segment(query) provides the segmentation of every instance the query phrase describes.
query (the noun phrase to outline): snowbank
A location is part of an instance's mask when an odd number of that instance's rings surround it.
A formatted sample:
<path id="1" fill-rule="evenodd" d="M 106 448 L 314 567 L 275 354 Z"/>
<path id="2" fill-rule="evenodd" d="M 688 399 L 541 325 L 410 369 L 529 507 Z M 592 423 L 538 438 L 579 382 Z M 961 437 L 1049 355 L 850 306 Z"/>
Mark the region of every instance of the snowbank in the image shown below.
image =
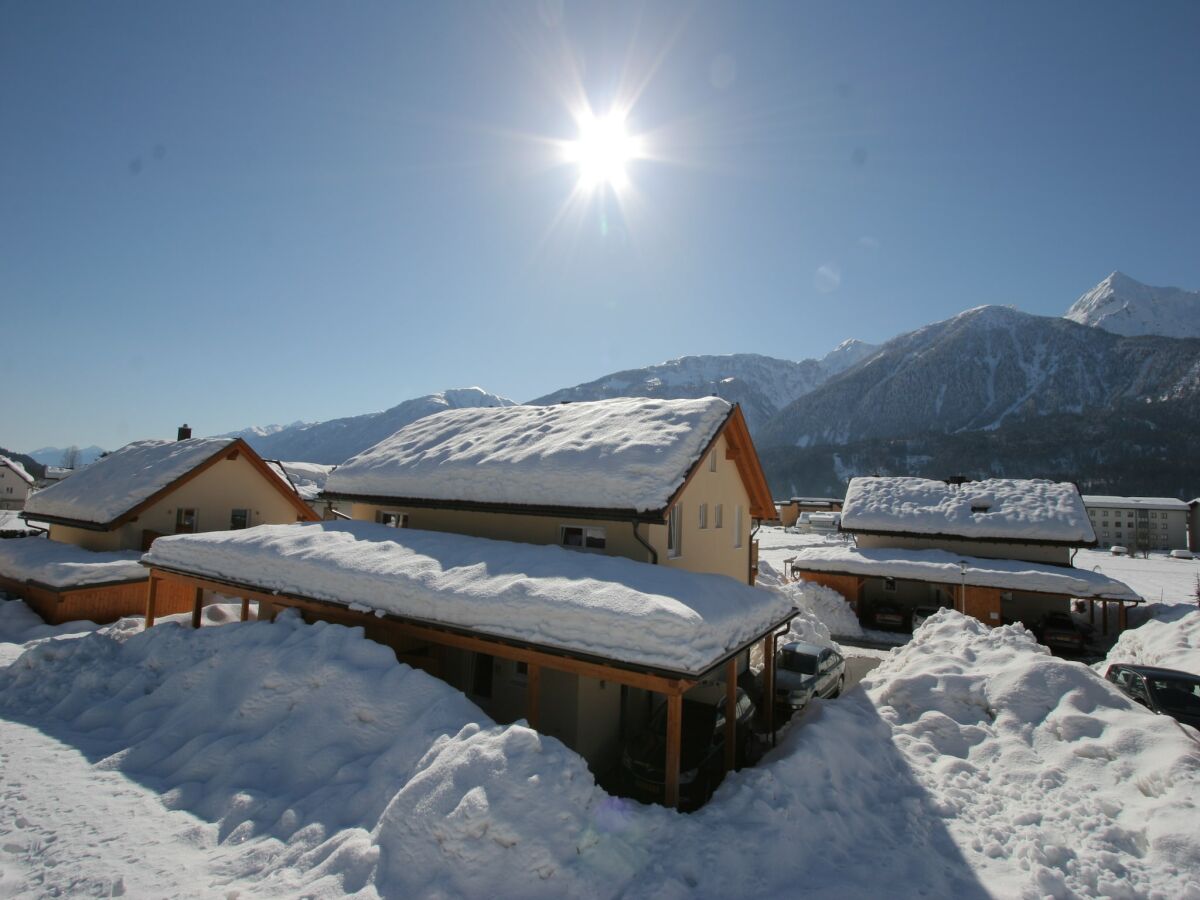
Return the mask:
<path id="1" fill-rule="evenodd" d="M 690 817 L 613 798 L 598 790 L 579 756 L 520 725 L 497 726 L 455 690 L 396 661 L 389 650 L 361 638 L 361 631 L 283 616 L 275 624 L 239 623 L 197 631 L 169 624 L 141 632 L 122 622 L 73 641 L 45 641 L 0 672 L 0 711 L 85 749 L 97 767 L 156 789 L 168 806 L 217 823 L 219 868 L 166 867 L 162 895 L 393 896 L 602 897 L 793 896 L 799 891 L 833 897 L 1200 897 L 1200 836 L 1194 824 L 1200 797 L 1200 750 L 1170 721 L 1142 710 L 1083 666 L 1053 658 L 1020 626 L 992 629 L 949 610 L 927 621 L 907 647 L 894 651 L 865 683 L 835 702 L 815 702 L 759 766 L 730 776 L 707 807 Z M 56 847 L 93 847 L 114 831 L 93 791 L 52 798 L 87 827 L 56 829 Z M 81 877 L 77 869 L 31 873 L 30 894 Z M 5 745 L 7 784 L 19 759 Z M 109 851 L 114 860 L 131 852 L 127 845 Z M 143 818 L 165 815 L 143 803 Z"/>
<path id="2" fill-rule="evenodd" d="M 0 575 L 20 582 L 31 581 L 54 588 L 68 588 L 97 584 L 147 579 L 148 573 L 139 563 L 141 554 L 135 551 L 96 552 L 39 537 L 0 540 Z"/>
<path id="3" fill-rule="evenodd" d="M 522 725 L 498 727 L 460 693 L 426 674 L 397 663 L 390 649 L 361 638 L 361 631 L 322 623 L 310 626 L 287 614 L 274 623 L 240 623 L 196 631 L 168 623 L 144 632 L 120 623 L 78 640 L 41 643 L 0 674 L 0 709 L 8 716 L 35 719 L 61 738 L 87 748 L 94 761 L 160 791 L 167 806 L 218 823 L 221 844 L 243 848 L 217 880 L 197 884 L 206 873 L 181 870 L 179 886 L 162 885 L 161 894 L 236 895 L 229 882 L 274 896 L 338 896 L 365 888 L 368 896 L 441 896 L 559 897 L 609 894 L 645 863 L 648 853 L 636 844 L 671 815 L 661 810 L 638 810 L 636 830 L 626 828 L 632 805 L 603 795 L 580 757 Z M 62 803 L 87 804 L 89 798 L 75 796 Z"/>
<path id="4" fill-rule="evenodd" d="M 7 665 L 20 656 L 26 646 L 36 641 L 73 636 L 97 630 L 101 626 L 89 621 L 73 621 L 54 626 L 48 625 L 22 600 L 6 600 L 0 592 L 0 666 Z"/>
<path id="5" fill-rule="evenodd" d="M 1054 593 L 1077 598 L 1096 598 L 1120 600 L 1139 600 L 1139 595 L 1122 582 L 1101 573 L 1084 569 L 1029 562 L 1011 559 L 990 559 L 967 557 L 941 550 L 910 550 L 895 548 L 860 548 L 844 546 L 809 547 L 798 552 L 793 563 L 795 567 L 811 571 L 907 579 L 954 585 L 964 578 L 968 585 L 1023 591 Z M 966 562 L 965 575 L 959 562 Z"/>
<path id="6" fill-rule="evenodd" d="M 628 398 L 537 407 L 476 408 L 448 411 L 420 419 L 338 467 L 329 477 L 325 487 L 330 494 L 646 511 L 663 509 L 731 411 L 730 403 L 717 397 L 689 400 L 658 400 Z"/>
<path id="7" fill-rule="evenodd" d="M 850 479 L 842 515 L 842 527 L 849 531 L 874 531 L 948 535 L 980 539 L 994 538 L 1091 544 L 1096 538 L 1080 494 L 1073 484 L 1043 480 L 989 479 L 953 486 L 941 481 L 910 477 L 858 477 Z"/>
<path id="8" fill-rule="evenodd" d="M 1128 663 L 1174 669 L 1200 675 L 1200 610 L 1187 611 L 1179 607 L 1159 607 L 1158 611 L 1164 618 L 1150 620 L 1138 627 L 1123 632 L 1102 663 L 1096 664 L 1095 668 L 1102 673 L 1106 671 L 1109 664 Z"/>
<path id="9" fill-rule="evenodd" d="M 316 501 L 323 490 L 329 474 L 336 466 L 305 462 L 267 460 L 268 465 L 307 502 Z"/>
<path id="10" fill-rule="evenodd" d="M 760 635 L 787 615 L 790 606 L 783 597 L 716 575 L 695 573 L 556 547 L 489 540 L 461 535 L 392 528 L 358 520 L 262 526 L 246 530 L 160 537 L 143 558 L 146 564 L 218 578 L 229 582 L 388 613 L 679 672 L 702 673 L 732 649 Z"/>
<path id="11" fill-rule="evenodd" d="M 132 443 L 76 472 L 72 476 L 31 495 L 24 506 L 27 513 L 103 524 L 108 524 L 204 462 L 233 442 L 231 438 L 198 438 L 178 441 L 149 440 Z"/>

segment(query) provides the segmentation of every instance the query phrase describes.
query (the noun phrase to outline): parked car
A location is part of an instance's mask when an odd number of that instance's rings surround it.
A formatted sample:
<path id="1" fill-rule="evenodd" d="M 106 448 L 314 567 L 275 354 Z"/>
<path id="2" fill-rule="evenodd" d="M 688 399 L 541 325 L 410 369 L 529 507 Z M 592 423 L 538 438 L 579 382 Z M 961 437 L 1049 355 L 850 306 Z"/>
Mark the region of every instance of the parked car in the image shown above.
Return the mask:
<path id="1" fill-rule="evenodd" d="M 908 622 L 908 614 L 896 604 L 888 602 L 884 602 L 874 605 L 873 616 L 874 624 L 879 628 L 899 630 L 904 630 Z"/>
<path id="2" fill-rule="evenodd" d="M 1162 668 L 1128 664 L 1113 664 L 1108 667 L 1105 677 L 1116 685 L 1132 699 L 1154 712 L 1169 716 L 1200 730 L 1200 676 L 1185 672 Z"/>
<path id="3" fill-rule="evenodd" d="M 1115 556 L 1129 555 L 1129 551 L 1126 547 L 1119 545 L 1114 545 L 1110 547 L 1110 553 Z"/>
<path id="4" fill-rule="evenodd" d="M 914 632 L 929 618 L 945 607 L 930 605 L 923 605 L 914 608 L 912 612 L 911 621 L 911 627 Z"/>
<path id="5" fill-rule="evenodd" d="M 1190 560 L 1194 559 L 1194 555 L 1190 550 L 1184 549 L 1178 549 L 1170 551 L 1170 557 L 1177 559 Z"/>
<path id="6" fill-rule="evenodd" d="M 1086 636 L 1083 630 L 1067 612 L 1049 612 L 1041 619 L 1034 631 L 1040 642 L 1053 650 L 1070 653 L 1082 653 L 1086 646 Z"/>
<path id="7" fill-rule="evenodd" d="M 703 804 L 723 778 L 724 766 L 726 688 L 719 685 L 699 685 L 684 696 L 682 707 L 680 762 L 680 808 L 695 808 Z M 646 729 L 627 743 L 622 754 L 622 769 L 634 797 L 647 801 L 663 802 L 665 789 L 666 705 L 662 702 L 653 713 Z M 746 763 L 751 737 L 751 723 L 757 707 L 740 686 L 737 690 L 736 764 L 740 766 Z"/>
<path id="8" fill-rule="evenodd" d="M 799 641 L 793 641 L 782 646 L 776 653 L 775 684 L 776 703 L 796 711 L 804 708 L 814 697 L 831 698 L 839 696 L 844 688 L 846 664 L 844 658 L 833 649 Z"/>

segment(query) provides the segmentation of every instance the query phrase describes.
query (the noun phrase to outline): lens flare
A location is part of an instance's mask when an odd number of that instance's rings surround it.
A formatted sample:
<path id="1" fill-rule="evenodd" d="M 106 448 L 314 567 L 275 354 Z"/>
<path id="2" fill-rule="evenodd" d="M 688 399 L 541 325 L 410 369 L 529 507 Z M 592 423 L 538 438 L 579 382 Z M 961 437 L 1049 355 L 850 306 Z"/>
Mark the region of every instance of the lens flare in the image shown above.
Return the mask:
<path id="1" fill-rule="evenodd" d="M 565 158 L 578 166 L 581 186 L 589 190 L 607 186 L 620 190 L 628 185 L 627 164 L 640 156 L 640 140 L 627 132 L 624 115 L 614 111 L 603 117 L 597 117 L 589 110 L 578 116 L 579 137 L 565 145 Z"/>

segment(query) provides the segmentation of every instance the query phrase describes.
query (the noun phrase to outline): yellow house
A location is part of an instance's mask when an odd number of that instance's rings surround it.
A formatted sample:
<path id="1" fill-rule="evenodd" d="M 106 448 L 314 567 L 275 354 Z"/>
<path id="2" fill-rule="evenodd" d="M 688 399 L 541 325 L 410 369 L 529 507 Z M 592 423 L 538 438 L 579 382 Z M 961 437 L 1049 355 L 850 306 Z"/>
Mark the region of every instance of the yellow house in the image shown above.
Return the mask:
<path id="1" fill-rule="evenodd" d="M 26 499 L 33 487 L 34 480 L 20 463 L 0 454 L 0 510 L 18 510 L 23 508 Z"/>
<path id="2" fill-rule="evenodd" d="M 718 397 L 678 400 L 627 398 L 555 405 L 451 410 L 421 419 L 338 467 L 329 475 L 323 498 L 350 506 L 351 517 L 387 525 L 537 544 L 556 544 L 574 550 L 618 556 L 696 572 L 723 574 L 752 585 L 757 565 L 756 523 L 775 516 L 774 504 L 740 408 Z"/>
<path id="3" fill-rule="evenodd" d="M 50 539 L 94 551 L 143 550 L 159 535 L 240 529 L 257 525 L 319 520 L 319 515 L 242 440 L 229 438 L 191 438 L 174 441 L 149 440 L 132 443 L 99 460 L 68 478 L 30 495 L 23 515 L 50 525 Z"/>

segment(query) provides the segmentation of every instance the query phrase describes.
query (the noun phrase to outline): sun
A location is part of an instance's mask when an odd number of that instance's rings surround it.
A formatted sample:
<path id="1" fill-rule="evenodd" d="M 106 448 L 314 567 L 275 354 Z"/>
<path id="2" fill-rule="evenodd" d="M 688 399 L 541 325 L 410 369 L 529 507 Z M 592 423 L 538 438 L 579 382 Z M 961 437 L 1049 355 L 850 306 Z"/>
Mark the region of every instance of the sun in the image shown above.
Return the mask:
<path id="1" fill-rule="evenodd" d="M 624 115 L 614 112 L 599 118 L 588 110 L 578 117 L 579 137 L 565 145 L 566 159 L 578 166 L 581 187 L 591 190 L 606 186 L 619 190 L 629 184 L 625 166 L 640 155 L 640 140 L 627 132 Z"/>

